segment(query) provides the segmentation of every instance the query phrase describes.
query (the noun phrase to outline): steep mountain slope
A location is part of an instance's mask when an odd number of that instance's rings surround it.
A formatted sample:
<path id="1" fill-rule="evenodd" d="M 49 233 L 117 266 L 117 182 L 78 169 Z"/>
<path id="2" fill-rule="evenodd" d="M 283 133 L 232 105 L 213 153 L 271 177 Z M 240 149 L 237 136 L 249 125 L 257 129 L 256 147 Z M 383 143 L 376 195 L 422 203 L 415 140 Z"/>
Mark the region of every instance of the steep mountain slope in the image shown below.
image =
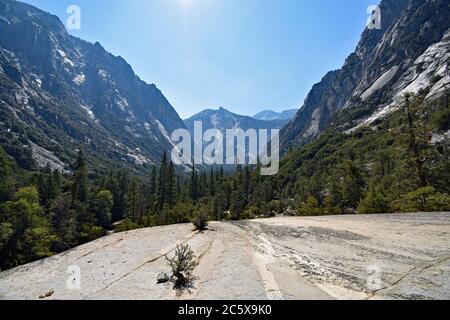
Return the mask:
<path id="1" fill-rule="evenodd" d="M 324 131 L 339 110 L 348 109 L 353 111 L 353 116 L 340 124 L 347 130 L 363 123 L 369 123 L 391 111 L 391 107 L 397 98 L 407 91 L 417 93 L 431 84 L 432 88 L 428 98 L 435 98 L 444 92 L 450 85 L 448 62 L 449 58 L 449 48 L 450 8 L 447 0 L 383 0 L 380 5 L 382 24 L 381 30 L 365 30 L 355 52 L 350 55 L 341 69 L 329 72 L 320 83 L 316 84 L 308 95 L 303 106 L 292 121 L 281 131 L 281 142 L 284 149 L 309 142 Z"/>
<path id="2" fill-rule="evenodd" d="M 224 132 L 228 129 L 241 129 L 245 131 L 249 129 L 253 129 L 257 130 L 262 129 L 280 129 L 286 122 L 283 120 L 260 120 L 245 116 L 235 114 L 223 108 L 219 108 L 218 110 L 210 110 L 212 109 L 205 110 L 185 120 L 185 124 L 192 134 L 194 130 L 194 121 L 201 121 L 203 125 L 203 130 L 214 129 L 220 130 Z"/>
<path id="3" fill-rule="evenodd" d="M 84 148 L 90 160 L 101 166 L 124 165 L 132 168 L 141 169 L 159 159 L 162 151 L 171 148 L 169 133 L 178 128 L 184 128 L 184 124 L 174 109 L 155 85 L 148 85 L 137 76 L 123 58 L 114 56 L 103 49 L 99 43 L 91 44 L 69 35 L 61 21 L 56 17 L 24 3 L 8 0 L 0 0 L 0 144 L 26 169 L 41 167 L 49 163 L 51 167 L 67 169 L 67 164 L 72 161 L 76 149 Z"/>
<path id="4" fill-rule="evenodd" d="M 260 120 L 285 120 L 288 122 L 295 116 L 298 111 L 298 109 L 290 109 L 292 110 L 287 110 L 280 112 L 275 112 L 271 110 L 266 110 L 259 113 L 253 116 L 253 118 Z"/>

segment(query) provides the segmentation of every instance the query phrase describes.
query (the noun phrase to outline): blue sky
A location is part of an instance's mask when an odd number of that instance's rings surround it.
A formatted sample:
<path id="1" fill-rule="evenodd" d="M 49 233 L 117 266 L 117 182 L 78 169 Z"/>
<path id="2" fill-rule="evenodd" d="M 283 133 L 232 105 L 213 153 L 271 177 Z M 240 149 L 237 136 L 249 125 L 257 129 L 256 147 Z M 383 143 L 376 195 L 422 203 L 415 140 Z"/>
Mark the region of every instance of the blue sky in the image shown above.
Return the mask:
<path id="1" fill-rule="evenodd" d="M 147 82 L 156 83 L 183 119 L 206 108 L 216 108 L 223 106 L 236 113 L 252 115 L 265 109 L 280 110 L 300 107 L 313 84 L 319 81 L 327 71 L 341 67 L 346 57 L 354 50 L 368 18 L 366 11 L 369 5 L 377 4 L 379 0 L 24 0 L 26 2 L 57 15 L 65 22 L 69 16 L 66 12 L 68 6 L 74 4 L 81 8 L 81 30 L 69 31 L 74 35 L 92 42 L 98 41 L 109 51 L 126 59 L 141 78 Z"/>

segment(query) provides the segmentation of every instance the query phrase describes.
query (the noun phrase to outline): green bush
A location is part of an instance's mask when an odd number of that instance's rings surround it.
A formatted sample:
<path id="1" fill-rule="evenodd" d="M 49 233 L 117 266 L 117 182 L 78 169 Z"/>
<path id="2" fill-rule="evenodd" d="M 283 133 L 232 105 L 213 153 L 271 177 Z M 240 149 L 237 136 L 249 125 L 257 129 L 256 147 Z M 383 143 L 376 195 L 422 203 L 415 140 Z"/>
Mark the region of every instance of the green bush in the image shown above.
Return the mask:
<path id="1" fill-rule="evenodd" d="M 89 224 L 86 224 L 82 226 L 82 229 L 80 233 L 80 241 L 83 242 L 89 242 L 97 239 L 105 235 L 105 230 L 101 227 Z"/>
<path id="2" fill-rule="evenodd" d="M 194 217 L 192 222 L 195 227 L 195 230 L 202 231 L 206 230 L 208 226 L 208 221 L 209 217 L 207 213 L 203 212 L 200 212 Z"/>
<path id="3" fill-rule="evenodd" d="M 368 190 L 364 197 L 360 202 L 356 211 L 360 214 L 366 214 L 387 213 L 390 211 L 389 203 L 388 202 L 380 190 L 373 185 L 371 185 Z"/>
<path id="4" fill-rule="evenodd" d="M 439 111 L 434 114 L 432 120 L 433 125 L 440 131 L 446 131 L 450 129 L 450 108 L 446 108 L 444 109 Z"/>
<path id="5" fill-rule="evenodd" d="M 249 219 L 253 219 L 259 215 L 260 214 L 260 210 L 255 206 L 250 206 L 240 215 L 240 219 L 249 220 Z"/>
<path id="6" fill-rule="evenodd" d="M 1 251 L 3 247 L 12 236 L 14 233 L 14 229 L 12 224 L 10 223 L 0 223 L 0 249 Z"/>
<path id="7" fill-rule="evenodd" d="M 190 249 L 189 245 L 185 245 L 177 246 L 174 257 L 170 258 L 166 256 L 166 260 L 170 267 L 173 275 L 176 278 L 175 283 L 175 287 L 181 288 L 187 284 L 190 280 L 192 272 L 197 265 L 193 251 Z"/>
<path id="8" fill-rule="evenodd" d="M 58 237 L 50 232 L 46 227 L 36 227 L 38 228 L 28 229 L 25 233 L 21 243 L 25 256 L 25 261 L 31 261 L 48 257 L 52 256 L 55 253 L 51 251 L 51 247 L 58 241 Z"/>
<path id="9" fill-rule="evenodd" d="M 437 192 L 433 187 L 423 187 L 402 196 L 397 200 L 392 203 L 392 207 L 393 211 L 400 212 L 417 212 L 421 211 L 425 212 L 440 211 L 450 211 L 450 197 L 449 195 Z"/>
<path id="10" fill-rule="evenodd" d="M 124 232 L 132 230 L 137 229 L 140 227 L 139 224 L 138 224 L 134 222 L 129 219 L 127 219 L 122 222 L 122 223 L 116 225 L 115 230 L 117 232 Z"/>
<path id="11" fill-rule="evenodd" d="M 309 196 L 306 202 L 307 203 L 303 203 L 299 206 L 298 211 L 299 215 L 304 216 L 311 216 L 320 215 L 324 214 L 323 208 L 320 207 L 318 201 L 315 197 Z"/>

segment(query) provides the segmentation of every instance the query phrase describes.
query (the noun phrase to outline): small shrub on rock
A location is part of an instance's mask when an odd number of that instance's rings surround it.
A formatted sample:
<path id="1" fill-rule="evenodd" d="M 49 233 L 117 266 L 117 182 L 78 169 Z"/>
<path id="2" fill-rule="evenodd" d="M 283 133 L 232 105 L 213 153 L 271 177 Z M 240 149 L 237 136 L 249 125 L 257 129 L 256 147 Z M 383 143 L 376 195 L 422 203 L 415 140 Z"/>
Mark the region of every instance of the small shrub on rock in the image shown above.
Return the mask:
<path id="1" fill-rule="evenodd" d="M 194 254 L 190 247 L 186 243 L 186 245 L 177 246 L 174 257 L 170 258 L 166 257 L 167 262 L 171 269 L 172 274 L 175 279 L 175 288 L 182 288 L 186 286 L 190 281 L 192 272 L 197 265 Z"/>
<path id="2" fill-rule="evenodd" d="M 195 227 L 195 230 L 202 231 L 206 230 L 208 226 L 208 214 L 202 212 L 197 215 L 194 218 L 192 222 Z"/>

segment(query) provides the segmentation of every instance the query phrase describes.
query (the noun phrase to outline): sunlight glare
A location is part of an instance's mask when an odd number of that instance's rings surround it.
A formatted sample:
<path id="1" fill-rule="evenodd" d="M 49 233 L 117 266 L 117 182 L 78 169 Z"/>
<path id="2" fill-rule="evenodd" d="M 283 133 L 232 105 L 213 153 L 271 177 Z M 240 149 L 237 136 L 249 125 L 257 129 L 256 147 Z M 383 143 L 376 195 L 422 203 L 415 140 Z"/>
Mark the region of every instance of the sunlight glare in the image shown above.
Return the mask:
<path id="1" fill-rule="evenodd" d="M 194 2 L 196 2 L 196 0 L 177 0 L 179 1 L 181 6 L 183 10 L 187 10 L 191 8 Z"/>

